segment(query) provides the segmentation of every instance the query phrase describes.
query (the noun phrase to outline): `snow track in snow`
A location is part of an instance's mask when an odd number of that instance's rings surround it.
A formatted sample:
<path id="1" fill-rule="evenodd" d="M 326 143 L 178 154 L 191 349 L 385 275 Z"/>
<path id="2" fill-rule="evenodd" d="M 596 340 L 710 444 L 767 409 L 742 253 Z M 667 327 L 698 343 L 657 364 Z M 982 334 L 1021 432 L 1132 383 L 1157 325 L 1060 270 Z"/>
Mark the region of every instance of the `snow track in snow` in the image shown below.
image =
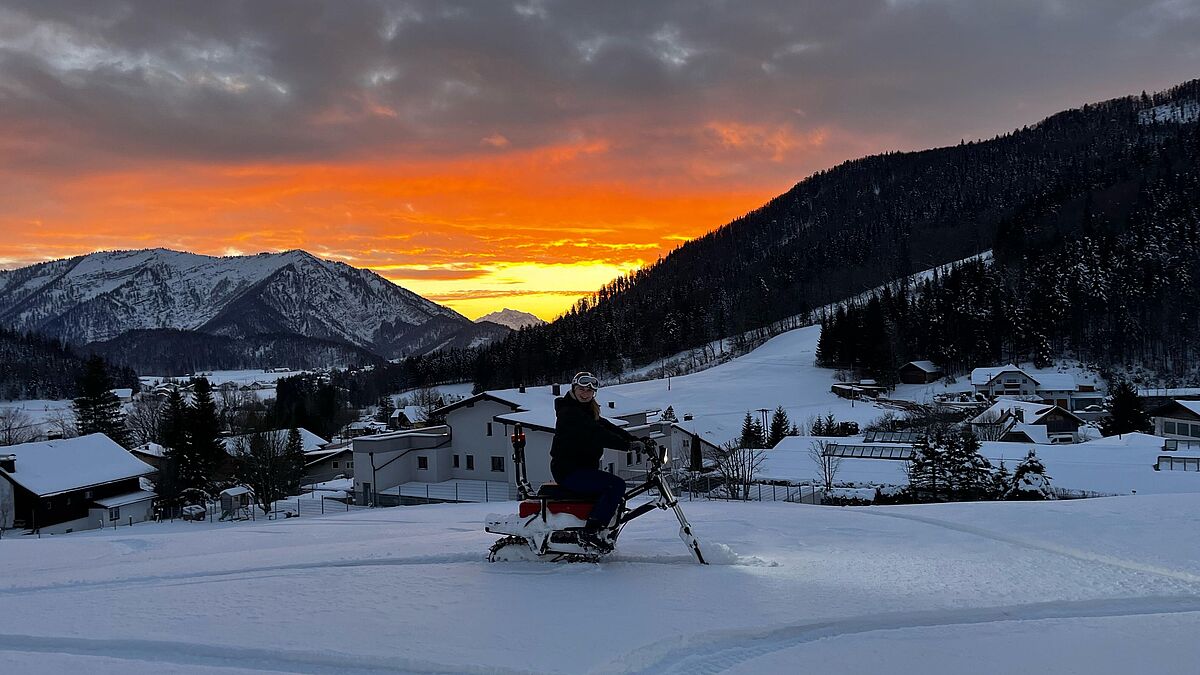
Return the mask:
<path id="1" fill-rule="evenodd" d="M 973 526 L 905 513 L 901 513 L 883 510 L 864 510 L 863 512 L 878 516 L 897 518 L 939 527 L 1025 548 L 1064 556 L 1085 562 L 1096 563 L 1131 571 L 1153 575 L 1193 584 L 1200 584 L 1200 575 L 1096 553 L 1051 542 L 1029 540 Z"/>
<path id="2" fill-rule="evenodd" d="M 1200 597 L 1152 597 L 1041 603 L 983 608 L 955 609 L 860 616 L 837 620 L 800 624 L 760 630 L 752 629 L 703 632 L 653 644 L 631 652 L 590 672 L 597 673 L 652 673 L 675 674 L 720 673 L 745 662 L 772 653 L 824 639 L 883 631 L 940 626 L 955 626 L 1023 621 L 1127 617 L 1172 614 L 1200 614 Z"/>
<path id="3" fill-rule="evenodd" d="M 109 658 L 155 665 L 202 666 L 273 672 L 350 675 L 388 673 L 436 674 L 443 673 L 488 673 L 504 674 L 531 673 L 536 671 L 506 669 L 483 665 L 443 664 L 400 656 L 367 656 L 328 651 L 316 652 L 255 648 L 176 641 L 97 639 L 0 634 L 0 653 L 55 654 Z"/>

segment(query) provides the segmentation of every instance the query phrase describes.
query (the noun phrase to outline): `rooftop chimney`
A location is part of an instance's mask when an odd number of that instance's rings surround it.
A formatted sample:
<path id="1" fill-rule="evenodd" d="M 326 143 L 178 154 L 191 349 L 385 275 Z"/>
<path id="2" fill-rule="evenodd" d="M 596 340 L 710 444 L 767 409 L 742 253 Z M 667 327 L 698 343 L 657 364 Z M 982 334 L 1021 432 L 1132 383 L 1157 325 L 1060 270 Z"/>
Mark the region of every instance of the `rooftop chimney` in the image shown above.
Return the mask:
<path id="1" fill-rule="evenodd" d="M 608 403 L 608 407 L 611 409 L 615 409 L 615 402 L 613 401 L 609 401 Z"/>
<path id="2" fill-rule="evenodd" d="M 10 454 L 6 455 L 0 455 L 0 468 L 9 473 L 15 473 L 16 471 L 15 467 L 16 455 Z"/>
<path id="3" fill-rule="evenodd" d="M 552 385 L 552 394 L 555 396 L 561 396 L 561 385 L 557 383 Z"/>
<path id="4" fill-rule="evenodd" d="M 526 386 L 523 384 L 519 386 L 519 393 L 523 393 L 522 394 L 526 393 Z"/>

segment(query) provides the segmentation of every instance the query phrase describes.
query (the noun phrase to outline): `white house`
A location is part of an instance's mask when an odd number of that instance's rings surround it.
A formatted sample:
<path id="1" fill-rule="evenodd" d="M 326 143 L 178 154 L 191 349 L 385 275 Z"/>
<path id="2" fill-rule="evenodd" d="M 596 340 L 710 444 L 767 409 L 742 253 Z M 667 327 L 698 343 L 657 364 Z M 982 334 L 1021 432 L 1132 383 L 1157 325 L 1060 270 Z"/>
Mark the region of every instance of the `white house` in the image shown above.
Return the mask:
<path id="1" fill-rule="evenodd" d="M 354 438 L 355 491 L 360 503 L 367 503 L 371 497 L 410 483 L 437 484 L 452 481 L 477 481 L 504 485 L 511 489 L 516 485 L 510 436 L 518 422 L 526 431 L 526 464 L 529 481 L 535 486 L 550 479 L 549 452 L 555 423 L 554 400 L 563 391 L 559 385 L 482 392 L 444 407 L 433 413 L 446 421 L 442 426 L 385 433 Z M 618 426 L 624 426 L 637 435 L 649 437 L 651 430 L 646 423 L 648 411 L 626 405 L 601 391 L 597 398 L 603 415 Z M 633 478 L 645 468 L 646 458 L 637 453 L 607 450 L 601 467 L 625 478 Z"/>
<path id="2" fill-rule="evenodd" d="M 154 493 L 143 488 L 140 478 L 156 471 L 153 467 L 139 460 L 107 436 L 98 433 L 75 438 L 22 444 L 5 447 L 0 454 L 0 527 L 20 527 L 51 534 L 93 529 L 109 525 L 143 521 L 150 518 Z"/>
<path id="3" fill-rule="evenodd" d="M 1185 446 L 1200 446 L 1200 401 L 1192 400 L 1173 400 L 1149 412 L 1150 413 L 1154 434 L 1177 442 L 1172 445 L 1176 447 Z"/>
<path id="4" fill-rule="evenodd" d="M 1044 403 L 1057 405 L 1066 410 L 1082 410 L 1091 405 L 1100 405 L 1103 401 L 1103 393 L 1099 391 L 1096 379 L 1080 382 L 1072 373 L 1043 373 L 1031 374 L 1012 364 L 1001 366 L 972 369 L 970 380 L 975 392 L 992 398 L 1024 396 L 1040 398 Z"/>

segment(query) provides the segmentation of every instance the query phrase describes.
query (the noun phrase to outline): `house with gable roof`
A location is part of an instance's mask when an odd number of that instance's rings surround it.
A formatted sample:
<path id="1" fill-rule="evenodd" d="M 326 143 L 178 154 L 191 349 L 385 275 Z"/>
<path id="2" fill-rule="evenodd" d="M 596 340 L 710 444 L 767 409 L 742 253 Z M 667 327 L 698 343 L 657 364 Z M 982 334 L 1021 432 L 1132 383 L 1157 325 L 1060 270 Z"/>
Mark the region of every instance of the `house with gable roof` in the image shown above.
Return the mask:
<path id="1" fill-rule="evenodd" d="M 1006 398 L 1002 398 L 970 421 L 971 429 L 980 439 L 987 440 L 1048 444 L 1071 443 L 1079 442 L 1078 428 L 1084 424 L 1082 419 L 1057 405 Z"/>
<path id="2" fill-rule="evenodd" d="M 1200 401 L 1192 400 L 1181 400 L 1175 399 L 1148 412 L 1153 424 L 1154 434 L 1177 442 L 1171 445 L 1175 447 L 1191 447 L 1200 446 Z"/>
<path id="3" fill-rule="evenodd" d="M 432 416 L 444 420 L 443 425 L 364 436 L 353 439 L 355 493 L 360 504 L 375 503 L 372 497 L 389 492 L 410 484 L 445 484 L 457 481 L 496 485 L 507 494 L 515 494 L 516 476 L 511 460 L 512 450 L 510 436 L 518 422 L 525 429 L 527 441 L 525 452 L 528 478 L 533 485 L 550 480 L 549 454 L 555 423 L 554 399 L 563 394 L 563 386 L 556 385 L 485 391 L 432 411 Z M 638 436 L 649 437 L 652 432 L 646 422 L 651 411 L 626 404 L 602 390 L 597 398 L 603 416 Z M 629 479 L 645 469 L 647 460 L 638 453 L 607 450 L 601 467 Z"/>
<path id="4" fill-rule="evenodd" d="M 18 527 L 53 534 L 92 529 L 118 523 L 140 522 L 149 519 L 155 493 L 142 488 L 141 478 L 156 471 L 103 434 L 97 433 L 75 438 L 28 443 L 5 447 L 0 455 L 0 527 Z"/>
<path id="5" fill-rule="evenodd" d="M 1056 405 L 1066 410 L 1081 410 L 1090 405 L 1097 405 L 1103 403 L 1103 393 L 1098 391 L 1096 381 L 1077 381 L 1076 376 L 1070 373 L 1043 373 L 1031 374 L 1011 363 L 1002 366 L 977 368 L 972 370 L 970 380 L 975 392 L 989 398 L 1010 397 L 1038 397 L 1045 403 Z"/>

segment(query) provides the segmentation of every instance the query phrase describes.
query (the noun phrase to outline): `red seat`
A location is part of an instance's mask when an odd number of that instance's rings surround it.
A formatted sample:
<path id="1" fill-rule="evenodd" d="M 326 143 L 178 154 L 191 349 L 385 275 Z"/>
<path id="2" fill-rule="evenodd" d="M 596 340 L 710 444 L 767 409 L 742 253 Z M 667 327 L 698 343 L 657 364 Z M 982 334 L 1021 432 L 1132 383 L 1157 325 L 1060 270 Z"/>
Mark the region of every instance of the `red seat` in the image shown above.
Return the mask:
<path id="1" fill-rule="evenodd" d="M 570 514 L 582 520 L 586 520 L 592 509 L 594 503 L 590 501 L 547 501 L 547 508 L 551 514 L 564 513 Z M 542 500 L 531 499 L 522 501 L 519 506 L 519 517 L 528 517 L 540 513 Z"/>

